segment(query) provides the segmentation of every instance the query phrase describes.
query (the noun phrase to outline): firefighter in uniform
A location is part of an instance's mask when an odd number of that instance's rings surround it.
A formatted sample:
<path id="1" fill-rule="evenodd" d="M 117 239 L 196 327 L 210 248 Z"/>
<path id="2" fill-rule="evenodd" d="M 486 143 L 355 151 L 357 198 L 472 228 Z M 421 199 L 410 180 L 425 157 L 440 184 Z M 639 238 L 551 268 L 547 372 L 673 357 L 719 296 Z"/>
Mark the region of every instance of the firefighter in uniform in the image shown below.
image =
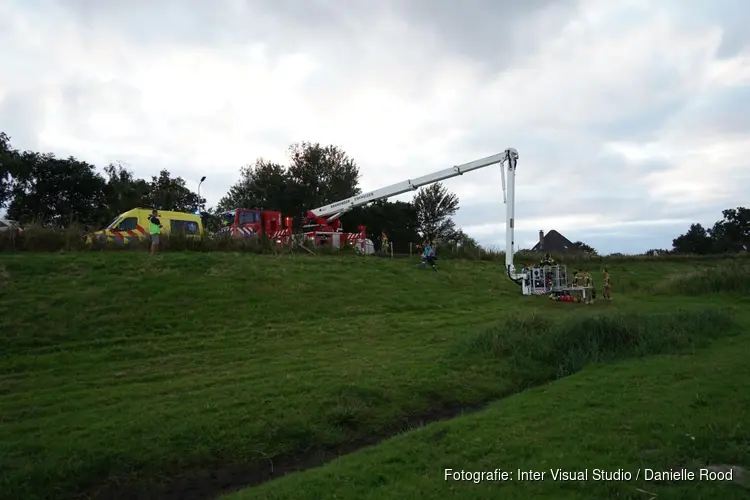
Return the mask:
<path id="1" fill-rule="evenodd" d="M 545 255 L 544 256 L 540 262 L 541 267 L 548 266 L 554 266 L 555 264 L 555 260 L 551 257 L 550 253 L 545 253 Z"/>
<path id="2" fill-rule="evenodd" d="M 571 284 L 576 288 L 583 286 L 583 274 L 580 269 L 576 269 L 576 271 L 573 275 L 573 280 Z M 573 299 L 576 303 L 581 301 L 581 295 L 582 295 L 580 290 L 573 290 Z"/>
<path id="3" fill-rule="evenodd" d="M 586 296 L 585 297 L 585 302 L 588 306 L 594 302 L 594 293 L 593 289 L 594 287 L 593 280 L 588 270 L 583 270 L 583 286 L 589 288 L 585 292 Z"/>
<path id="4" fill-rule="evenodd" d="M 603 269 L 603 298 L 606 300 L 612 300 L 611 289 L 611 279 L 607 269 Z"/>
<path id="5" fill-rule="evenodd" d="M 546 266 L 554 266 L 555 262 L 548 251 L 540 261 L 540 268 L 542 268 L 544 282 L 546 287 L 549 288 L 551 285 L 553 273 L 550 269 L 543 270 Z"/>

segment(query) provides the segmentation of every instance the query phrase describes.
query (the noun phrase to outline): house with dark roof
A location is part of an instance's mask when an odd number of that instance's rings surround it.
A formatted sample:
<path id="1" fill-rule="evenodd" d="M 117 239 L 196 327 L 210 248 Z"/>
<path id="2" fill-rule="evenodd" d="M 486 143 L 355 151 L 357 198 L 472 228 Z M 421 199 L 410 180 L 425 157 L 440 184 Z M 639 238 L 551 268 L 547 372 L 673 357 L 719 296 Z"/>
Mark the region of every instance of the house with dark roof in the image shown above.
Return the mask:
<path id="1" fill-rule="evenodd" d="M 533 252 L 568 253 L 579 251 L 573 243 L 554 229 L 545 234 L 541 229 L 539 232 L 539 242 L 530 250 Z"/>

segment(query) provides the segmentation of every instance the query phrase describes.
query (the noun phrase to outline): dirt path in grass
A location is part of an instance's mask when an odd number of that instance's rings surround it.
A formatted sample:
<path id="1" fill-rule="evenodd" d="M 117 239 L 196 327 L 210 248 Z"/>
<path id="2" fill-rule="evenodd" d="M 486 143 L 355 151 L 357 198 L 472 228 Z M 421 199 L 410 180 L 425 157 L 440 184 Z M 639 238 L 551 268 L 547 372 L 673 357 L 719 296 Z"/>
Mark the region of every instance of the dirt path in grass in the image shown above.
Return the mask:
<path id="1" fill-rule="evenodd" d="M 165 481 L 163 485 L 147 489 L 121 484 L 117 485 L 113 484 L 84 493 L 76 498 L 90 500 L 212 500 L 224 494 L 270 481 L 291 473 L 302 471 L 323 465 L 339 457 L 379 443 L 401 433 L 421 427 L 431 423 L 450 419 L 478 411 L 486 407 L 489 402 L 479 405 L 443 408 L 409 417 L 391 427 L 388 431 L 362 439 L 346 443 L 327 450 L 315 450 L 300 454 L 277 457 L 252 466 L 219 468 L 220 469 L 196 469 L 183 472 L 178 476 Z"/>

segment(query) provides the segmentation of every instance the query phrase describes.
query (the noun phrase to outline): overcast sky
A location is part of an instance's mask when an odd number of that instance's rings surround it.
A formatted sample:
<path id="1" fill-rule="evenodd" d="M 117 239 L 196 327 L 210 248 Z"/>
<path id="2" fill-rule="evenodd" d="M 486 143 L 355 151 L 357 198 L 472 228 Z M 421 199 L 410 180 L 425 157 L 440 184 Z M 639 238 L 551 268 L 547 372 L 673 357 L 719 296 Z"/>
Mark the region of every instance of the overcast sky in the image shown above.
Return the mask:
<path id="1" fill-rule="evenodd" d="M 0 130 L 8 132 L 15 147 L 78 157 L 101 166 L 121 160 L 139 176 L 148 177 L 165 168 L 184 178 L 194 190 L 201 175 L 208 176 L 201 190 L 212 206 L 238 178 L 239 167 L 261 157 L 284 162 L 288 144 L 304 140 L 341 145 L 359 164 L 365 191 L 504 151 L 508 146 L 518 148 L 516 240 L 521 248 L 534 245 L 539 230 L 556 229 L 573 241 L 582 239 L 603 252 L 640 252 L 653 247 L 665 248 L 694 221 L 711 225 L 725 208 L 748 205 L 750 167 L 750 3 L 745 0 L 377 0 L 0 0 Z M 505 228 L 499 168 L 490 167 L 444 183 L 461 198 L 457 223 L 484 244 L 503 245 Z"/>

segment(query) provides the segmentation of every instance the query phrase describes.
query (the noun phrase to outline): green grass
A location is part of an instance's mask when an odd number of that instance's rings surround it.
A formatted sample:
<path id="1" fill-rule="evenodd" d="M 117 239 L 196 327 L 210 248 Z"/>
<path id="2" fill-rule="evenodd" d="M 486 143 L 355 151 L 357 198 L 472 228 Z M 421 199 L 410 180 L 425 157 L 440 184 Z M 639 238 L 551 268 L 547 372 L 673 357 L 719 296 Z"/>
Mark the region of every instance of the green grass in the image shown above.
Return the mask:
<path id="1" fill-rule="evenodd" d="M 750 365 L 747 361 L 748 335 L 728 339 L 705 350 L 685 355 L 664 355 L 616 364 L 590 367 L 572 377 L 501 400 L 483 412 L 428 426 L 322 466 L 225 497 L 229 500 L 335 499 L 427 499 L 444 498 L 473 500 L 478 498 L 531 499 L 599 498 L 642 499 L 748 499 L 749 478 L 736 470 L 733 482 L 645 480 L 646 468 L 657 471 L 684 470 L 695 471 L 711 466 L 742 465 L 747 471 L 750 454 L 750 433 L 748 413 L 750 406 Z M 501 470 L 510 472 L 512 480 L 462 481 L 444 479 L 446 469 L 472 472 Z M 588 481 L 554 481 L 551 470 L 588 471 Z M 630 472 L 630 480 L 594 481 L 595 470 Z M 545 472 L 541 480 L 522 480 L 517 471 Z"/>
<path id="2" fill-rule="evenodd" d="M 636 357 L 677 351 L 684 348 L 707 345 L 707 341 L 730 332 L 733 326 L 731 311 L 694 306 L 688 310 L 674 309 L 648 313 L 609 311 L 605 314 L 583 315 L 578 311 L 563 313 L 555 318 L 535 312 L 510 316 L 504 321 L 459 340 L 456 351 L 461 355 L 461 361 L 465 362 L 474 354 L 493 357 L 507 365 L 506 381 L 516 381 L 520 389 L 571 375 L 592 363 L 606 363 L 629 357 Z"/>
<path id="3" fill-rule="evenodd" d="M 661 294 L 698 295 L 732 292 L 746 295 L 750 295 L 750 266 L 742 262 L 729 262 L 722 265 L 696 269 L 686 273 L 677 273 L 669 277 L 654 287 L 654 291 Z"/>
<path id="4" fill-rule="evenodd" d="M 333 498 L 398 497 L 415 492 L 409 484 L 434 483 L 428 491 L 449 495 L 456 484 L 444 482 L 437 464 L 454 459 L 454 468 L 480 467 L 478 448 L 492 448 L 508 467 L 537 464 L 537 454 L 563 468 L 562 449 L 574 465 L 629 467 L 630 454 L 617 463 L 611 454 L 630 451 L 611 442 L 621 437 L 619 415 L 634 423 L 633 433 L 659 449 L 653 457 L 694 457 L 715 449 L 706 439 L 694 441 L 695 454 L 671 441 L 687 416 L 683 407 L 667 403 L 663 410 L 646 410 L 648 423 L 661 416 L 660 425 L 650 430 L 623 409 L 624 401 L 659 387 L 668 392 L 671 383 L 659 384 L 659 366 L 668 374 L 686 363 L 699 374 L 703 361 L 736 379 L 730 387 L 717 385 L 715 375 L 691 379 L 697 386 L 688 386 L 721 414 L 708 420 L 704 409 L 688 416 L 703 427 L 715 424 L 718 434 L 737 424 L 734 448 L 719 434 L 717 448 L 736 451 L 747 445 L 747 417 L 733 411 L 747 393 L 747 372 L 733 361 L 747 345 L 747 298 L 727 292 L 689 296 L 664 288 L 665 279 L 695 270 L 692 261 L 607 263 L 614 282 L 614 301 L 585 306 L 521 296 L 496 262 L 443 261 L 439 273 L 418 271 L 410 260 L 256 255 L 240 253 L 166 253 L 153 258 L 141 252 L 0 253 L 0 490 L 10 498 L 67 498 L 84 491 L 110 496 L 134 486 L 151 489 L 177 475 L 273 462 L 276 457 L 329 448 L 387 433 L 402 425 L 407 416 L 484 403 L 575 372 L 594 362 L 607 365 L 503 401 L 489 411 L 447 424 L 451 440 L 432 440 L 432 427 L 336 463 L 248 490 L 246 498 L 304 498 L 297 485 L 304 484 L 307 498 Z M 613 361 L 667 351 L 691 354 L 612 365 Z M 624 391 L 628 374 L 639 378 L 633 391 Z M 589 407 L 583 403 L 605 395 L 612 401 Z M 460 485 L 467 496 L 488 485 Z M 700 261 L 702 268 L 722 268 L 722 261 Z M 601 416 L 610 427 L 590 423 Z M 660 443 L 656 429 L 668 436 Z M 337 483 L 330 474 L 348 478 Z M 673 398 L 690 397 L 676 390 Z M 620 383 L 618 393 L 606 388 Z M 416 443 L 422 451 L 405 450 Z M 526 323 L 529 336 L 518 331 Z"/>

